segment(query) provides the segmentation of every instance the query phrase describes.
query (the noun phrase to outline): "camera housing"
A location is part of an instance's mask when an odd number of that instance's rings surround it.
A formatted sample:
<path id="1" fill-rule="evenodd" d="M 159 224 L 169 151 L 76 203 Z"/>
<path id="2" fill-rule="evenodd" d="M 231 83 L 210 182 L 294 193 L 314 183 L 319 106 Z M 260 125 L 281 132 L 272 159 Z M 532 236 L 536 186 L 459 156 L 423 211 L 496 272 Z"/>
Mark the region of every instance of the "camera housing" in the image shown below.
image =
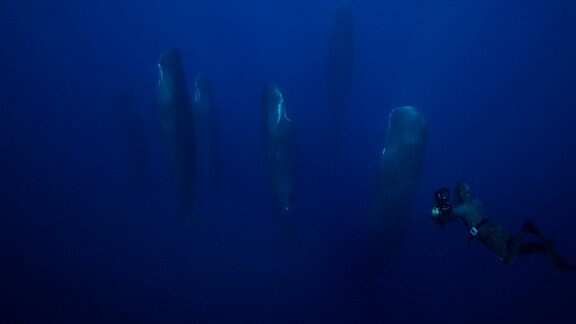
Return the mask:
<path id="1" fill-rule="evenodd" d="M 450 191 L 446 188 L 441 188 L 434 193 L 435 197 L 435 207 L 437 207 L 440 212 L 441 215 L 445 215 L 451 212 L 452 206 L 450 202 Z"/>

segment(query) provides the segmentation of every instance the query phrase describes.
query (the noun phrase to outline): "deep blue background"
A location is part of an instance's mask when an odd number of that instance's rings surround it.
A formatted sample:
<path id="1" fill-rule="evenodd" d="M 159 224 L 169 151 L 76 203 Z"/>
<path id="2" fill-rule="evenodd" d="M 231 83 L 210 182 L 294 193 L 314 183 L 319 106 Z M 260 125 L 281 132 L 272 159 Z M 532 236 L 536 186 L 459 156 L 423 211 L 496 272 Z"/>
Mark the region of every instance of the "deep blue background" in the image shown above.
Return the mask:
<path id="1" fill-rule="evenodd" d="M 529 256 L 505 267 L 476 242 L 467 248 L 467 234 L 460 223 L 442 230 L 429 220 L 433 191 L 440 186 L 451 186 L 465 176 L 484 203 L 488 216 L 516 232 L 525 218 L 530 218 L 555 241 L 561 254 L 576 263 L 575 149 L 576 145 L 576 2 L 567 0 L 477 1 L 351 1 L 355 15 L 356 56 L 349 109 L 344 114 L 344 144 L 338 151 L 326 144 L 330 131 L 324 74 L 329 30 L 338 1 L 320 0 L 266 1 L 199 0 L 193 1 L 0 1 L 0 207 L 0 315 L 5 319 L 53 321 L 221 321 L 242 322 L 351 321 L 398 322 L 431 320 L 444 322 L 483 321 L 573 322 L 576 318 L 576 273 L 551 273 L 543 256 Z M 200 71 L 211 77 L 220 115 L 223 191 L 217 195 L 208 185 L 205 165 L 199 164 L 198 211 L 206 221 L 202 232 L 180 217 L 168 163 L 159 133 L 155 102 L 158 56 L 171 46 L 181 49 L 189 81 Z M 427 155 L 406 241 L 376 282 L 365 277 L 364 261 L 366 204 L 374 179 L 377 158 L 384 142 L 388 113 L 394 106 L 412 104 L 426 114 L 430 131 Z M 299 239 L 285 250 L 270 251 L 280 231 L 268 190 L 260 136 L 260 88 L 271 80 L 283 87 L 290 114 L 296 126 L 299 152 L 293 224 Z M 119 92 L 133 89 L 137 111 L 127 114 L 118 103 Z M 141 124 L 143 137 L 124 130 L 130 121 Z M 147 159 L 130 152 L 129 147 L 148 146 Z"/>

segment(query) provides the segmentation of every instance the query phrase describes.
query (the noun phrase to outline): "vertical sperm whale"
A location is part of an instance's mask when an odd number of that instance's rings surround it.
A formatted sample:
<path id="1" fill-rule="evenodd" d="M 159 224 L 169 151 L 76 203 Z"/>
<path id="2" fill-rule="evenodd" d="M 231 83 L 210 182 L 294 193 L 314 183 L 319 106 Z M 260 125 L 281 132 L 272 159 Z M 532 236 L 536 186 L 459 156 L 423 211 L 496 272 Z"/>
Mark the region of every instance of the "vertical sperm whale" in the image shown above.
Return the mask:
<path id="1" fill-rule="evenodd" d="M 159 72 L 158 95 L 159 116 L 163 137 L 168 150 L 178 194 L 185 214 L 190 214 L 194 203 L 196 174 L 196 146 L 194 121 L 187 89 L 187 85 L 182 63 L 181 52 L 172 48 L 161 55 L 158 65 Z"/>
<path id="2" fill-rule="evenodd" d="M 413 199 L 418 187 L 427 141 L 427 128 L 424 116 L 413 107 L 405 106 L 391 110 L 385 146 L 381 154 L 378 167 L 377 176 L 369 204 L 368 261 L 369 270 L 375 274 L 379 273 L 384 264 L 401 245 L 408 228 Z"/>
<path id="3" fill-rule="evenodd" d="M 198 143 L 199 156 L 203 158 L 202 162 L 206 165 L 213 188 L 216 192 L 220 192 L 221 186 L 219 144 L 220 140 L 218 122 L 218 113 L 215 106 L 213 97 L 212 88 L 210 81 L 206 75 L 201 74 L 196 77 L 193 88 L 194 90 L 193 109 L 194 117 L 197 122 L 198 138 Z"/>
<path id="4" fill-rule="evenodd" d="M 332 111 L 333 123 L 333 141 L 337 143 L 341 142 L 340 125 L 343 112 L 348 104 L 350 87 L 352 76 L 354 57 L 354 19 L 352 9 L 350 5 L 340 5 L 337 10 L 335 19 L 331 28 L 330 35 L 327 59 L 326 74 L 327 94 L 329 107 Z"/>
<path id="5" fill-rule="evenodd" d="M 295 152 L 293 124 L 287 114 L 284 97 L 278 86 L 273 84 L 269 84 L 264 87 L 262 94 L 262 124 L 264 144 L 264 153 L 276 205 L 281 218 L 284 233 L 283 236 L 290 235 L 287 222 L 292 210 L 293 184 L 295 161 Z"/>

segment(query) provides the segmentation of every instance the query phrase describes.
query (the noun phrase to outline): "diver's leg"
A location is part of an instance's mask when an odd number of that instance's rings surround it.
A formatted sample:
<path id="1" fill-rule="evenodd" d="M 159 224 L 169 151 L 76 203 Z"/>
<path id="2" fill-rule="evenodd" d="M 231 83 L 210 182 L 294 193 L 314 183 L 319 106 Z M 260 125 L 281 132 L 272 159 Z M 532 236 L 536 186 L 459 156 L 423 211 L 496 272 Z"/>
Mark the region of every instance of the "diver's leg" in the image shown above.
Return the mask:
<path id="1" fill-rule="evenodd" d="M 512 237 L 509 243 L 509 248 L 515 253 L 520 255 L 524 254 L 543 253 L 548 252 L 544 243 L 546 239 L 536 226 L 530 221 L 525 221 L 519 233 L 516 237 Z M 532 234 L 538 237 L 542 242 L 538 243 L 534 242 L 530 242 L 524 243 L 525 238 L 528 233 Z"/>
<path id="2" fill-rule="evenodd" d="M 518 255 L 534 253 L 542 253 L 546 252 L 545 246 L 541 243 L 532 243 L 522 244 L 527 234 L 530 233 L 535 235 L 541 238 L 541 234 L 533 223 L 526 220 L 517 236 L 510 235 L 507 241 L 507 245 L 508 251 L 504 262 L 508 264 L 512 264 L 516 259 Z"/>
<path id="3" fill-rule="evenodd" d="M 520 240 L 516 237 L 510 234 L 506 242 L 507 252 L 505 258 L 503 259 L 504 263 L 509 264 L 513 264 L 519 254 L 519 244 Z"/>
<path id="4" fill-rule="evenodd" d="M 542 243 L 532 242 L 528 242 L 523 244 L 518 247 L 518 254 L 520 255 L 527 254 L 542 253 L 546 253 L 547 251 L 546 245 Z"/>
<path id="5" fill-rule="evenodd" d="M 546 240 L 545 236 L 541 233 L 541 232 L 535 225 L 535 224 L 530 221 L 526 220 L 523 225 L 521 232 L 525 233 L 529 233 L 534 235 L 541 239 L 542 241 Z"/>
<path id="6" fill-rule="evenodd" d="M 511 236 L 508 242 L 508 254 L 505 260 L 505 262 L 509 264 L 513 262 L 518 255 L 538 253 L 546 253 L 552 268 L 560 270 L 576 270 L 576 266 L 569 264 L 558 255 L 552 242 L 546 238 L 534 224 L 529 221 L 525 221 L 520 232 L 516 238 Z M 542 242 L 539 243 L 533 242 L 522 243 L 528 233 L 532 234 L 538 237 Z"/>
<path id="7" fill-rule="evenodd" d="M 531 242 L 523 243 L 524 240 L 527 233 L 531 233 L 538 236 L 538 235 L 534 233 L 542 234 L 534 227 L 532 223 L 526 222 L 523 226 L 520 232 L 516 237 L 511 235 L 509 237 L 507 242 L 508 252 L 504 261 L 509 264 L 513 263 L 519 255 L 539 253 L 545 253 L 548 251 L 546 245 L 543 243 Z"/>
<path id="8" fill-rule="evenodd" d="M 541 232 L 533 223 L 526 220 L 521 231 L 532 234 L 538 237 L 543 243 L 526 243 L 519 247 L 519 254 L 528 253 L 545 253 L 548 257 L 551 267 L 558 270 L 575 270 L 576 267 L 568 263 L 559 256 L 555 248 L 553 243 L 544 236 Z"/>
<path id="9" fill-rule="evenodd" d="M 538 236 L 538 235 L 533 233 L 539 233 L 538 229 L 534 226 L 534 224 L 529 221 L 525 221 L 520 231 L 516 237 L 511 237 L 511 241 L 509 241 L 509 246 L 514 249 L 517 250 L 520 246 L 528 233 L 531 233 Z"/>

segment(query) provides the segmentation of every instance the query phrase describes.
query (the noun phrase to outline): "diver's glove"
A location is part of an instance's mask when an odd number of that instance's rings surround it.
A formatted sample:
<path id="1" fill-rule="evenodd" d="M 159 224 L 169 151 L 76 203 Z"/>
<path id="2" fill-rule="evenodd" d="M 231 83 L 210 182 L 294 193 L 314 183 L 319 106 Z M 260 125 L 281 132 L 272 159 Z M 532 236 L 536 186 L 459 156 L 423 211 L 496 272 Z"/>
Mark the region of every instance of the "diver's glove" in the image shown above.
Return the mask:
<path id="1" fill-rule="evenodd" d="M 444 226 L 448 221 L 444 216 L 443 210 L 441 208 L 435 207 L 431 209 L 431 219 L 441 227 L 445 227 Z"/>

